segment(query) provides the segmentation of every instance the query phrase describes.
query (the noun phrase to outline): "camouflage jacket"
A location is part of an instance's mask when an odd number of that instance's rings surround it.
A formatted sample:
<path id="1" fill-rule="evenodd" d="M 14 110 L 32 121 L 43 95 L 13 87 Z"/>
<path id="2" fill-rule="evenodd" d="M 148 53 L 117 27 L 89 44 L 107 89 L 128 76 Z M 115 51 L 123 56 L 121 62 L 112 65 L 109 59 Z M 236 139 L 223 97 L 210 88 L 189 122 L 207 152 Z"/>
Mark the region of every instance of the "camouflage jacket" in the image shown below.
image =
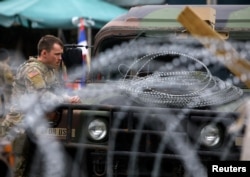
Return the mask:
<path id="1" fill-rule="evenodd" d="M 12 103 L 16 103 L 12 109 L 22 109 L 20 106 L 25 102 L 30 100 L 32 96 L 38 96 L 41 103 L 46 103 L 50 105 L 63 103 L 66 97 L 62 91 L 62 86 L 59 80 L 58 71 L 54 69 L 48 67 L 39 61 L 35 58 L 31 58 L 25 62 L 18 68 L 16 76 L 13 85 Z"/>
<path id="2" fill-rule="evenodd" d="M 0 85 L 9 84 L 7 85 L 12 85 L 13 78 L 13 74 L 11 70 L 9 65 L 5 63 L 1 62 L 0 63 Z"/>
<path id="3" fill-rule="evenodd" d="M 1 108 L 0 114 L 3 114 L 4 110 L 1 109 L 4 109 L 8 106 L 9 101 L 10 103 L 10 99 L 12 88 L 13 78 L 13 74 L 8 64 L 4 63 L 5 62 L 0 62 L 0 93 L 1 97 L 0 102 L 0 106 Z"/>

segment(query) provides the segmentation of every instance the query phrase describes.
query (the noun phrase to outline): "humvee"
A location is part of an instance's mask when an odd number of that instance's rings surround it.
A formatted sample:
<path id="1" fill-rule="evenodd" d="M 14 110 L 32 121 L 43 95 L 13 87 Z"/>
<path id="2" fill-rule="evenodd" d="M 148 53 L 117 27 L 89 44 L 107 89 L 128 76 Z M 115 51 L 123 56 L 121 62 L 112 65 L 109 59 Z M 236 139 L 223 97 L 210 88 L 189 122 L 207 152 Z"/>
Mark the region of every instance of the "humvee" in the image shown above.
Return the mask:
<path id="1" fill-rule="evenodd" d="M 36 143 L 38 138 L 56 138 L 63 147 L 62 153 L 66 160 L 56 162 L 66 176 L 183 176 L 207 176 L 208 163 L 222 161 L 239 161 L 247 158 L 243 152 L 244 138 L 246 125 L 241 121 L 243 116 L 241 106 L 247 101 L 248 93 L 248 80 L 243 71 L 244 67 L 248 65 L 250 30 L 250 6 L 233 5 L 195 5 L 189 6 L 198 18 L 192 18 L 190 22 L 190 13 L 181 16 L 187 6 L 181 5 L 147 5 L 132 8 L 125 14 L 107 23 L 96 35 L 93 51 L 93 56 L 88 81 L 85 87 L 75 92 L 81 96 L 83 104 L 67 104 L 59 105 L 56 109 L 56 117 L 45 130 L 36 129 L 36 134 L 42 135 L 31 139 Z M 237 57 L 243 58 L 244 64 L 240 65 L 242 73 L 234 70 L 240 62 L 230 63 L 236 56 L 226 54 L 232 51 L 237 52 Z M 34 157 L 29 170 L 34 166 L 39 164 Z M 49 170 L 49 160 L 43 169 Z M 51 144 L 47 143 L 45 149 L 49 149 Z M 216 32 L 216 37 L 210 37 Z M 52 155 L 59 152 L 55 150 Z"/>

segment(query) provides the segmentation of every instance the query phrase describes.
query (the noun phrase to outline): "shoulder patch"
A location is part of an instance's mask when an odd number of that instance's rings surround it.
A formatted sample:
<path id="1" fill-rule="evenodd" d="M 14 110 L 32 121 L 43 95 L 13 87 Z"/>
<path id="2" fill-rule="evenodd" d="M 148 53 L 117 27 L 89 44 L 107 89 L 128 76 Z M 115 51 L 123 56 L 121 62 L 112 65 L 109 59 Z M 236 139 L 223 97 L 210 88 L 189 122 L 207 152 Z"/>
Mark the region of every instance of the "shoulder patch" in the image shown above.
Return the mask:
<path id="1" fill-rule="evenodd" d="M 35 70 L 32 70 L 32 71 L 28 73 L 28 77 L 31 78 L 39 74 L 39 72 Z"/>
<path id="2" fill-rule="evenodd" d="M 35 89 L 37 89 L 46 88 L 46 84 L 41 74 L 38 70 L 34 69 L 30 70 L 27 74 L 28 78 Z"/>

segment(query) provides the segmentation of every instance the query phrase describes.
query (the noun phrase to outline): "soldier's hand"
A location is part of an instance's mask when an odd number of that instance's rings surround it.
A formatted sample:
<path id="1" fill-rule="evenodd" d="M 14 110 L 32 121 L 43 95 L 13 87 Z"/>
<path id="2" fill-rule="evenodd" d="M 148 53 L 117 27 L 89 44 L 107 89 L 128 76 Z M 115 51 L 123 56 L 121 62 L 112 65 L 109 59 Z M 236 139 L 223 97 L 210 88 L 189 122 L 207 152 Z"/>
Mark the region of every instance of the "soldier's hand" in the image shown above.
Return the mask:
<path id="1" fill-rule="evenodd" d="M 81 101 L 79 97 L 77 96 L 73 96 L 69 97 L 69 102 L 72 103 L 81 103 Z"/>

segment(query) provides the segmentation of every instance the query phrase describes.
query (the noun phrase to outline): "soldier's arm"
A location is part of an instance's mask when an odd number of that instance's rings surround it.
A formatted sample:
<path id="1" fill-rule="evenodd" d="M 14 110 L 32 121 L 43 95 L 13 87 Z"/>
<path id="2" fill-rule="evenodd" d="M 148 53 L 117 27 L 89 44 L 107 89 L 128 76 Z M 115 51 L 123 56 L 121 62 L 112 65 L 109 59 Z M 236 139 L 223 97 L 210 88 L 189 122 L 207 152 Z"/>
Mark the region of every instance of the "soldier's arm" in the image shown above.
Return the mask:
<path id="1" fill-rule="evenodd" d="M 30 70 L 26 71 L 25 76 L 25 81 L 26 93 L 35 94 L 37 94 L 40 98 L 41 102 L 51 102 L 55 104 L 59 104 L 64 102 L 67 101 L 68 96 L 61 94 L 63 95 L 58 95 L 51 91 L 48 87 L 49 87 L 46 83 L 45 76 L 41 73 L 39 69 L 35 68 L 31 68 Z"/>
<path id="2" fill-rule="evenodd" d="M 12 85 L 13 79 L 13 74 L 10 68 L 5 68 L 4 72 L 4 76 L 5 82 L 7 85 Z"/>
<path id="3" fill-rule="evenodd" d="M 58 91 L 61 94 L 56 94 L 55 92 L 51 92 L 46 84 L 46 81 L 40 70 L 36 68 L 32 68 L 26 73 L 26 77 L 25 82 L 26 88 L 28 93 L 34 93 L 38 94 L 42 102 L 50 104 L 50 103 L 54 104 L 67 103 L 78 103 L 80 102 L 80 98 L 77 96 L 69 96 L 65 93 Z M 62 88 L 57 88 L 60 89 L 64 89 Z"/>
<path id="4" fill-rule="evenodd" d="M 13 74 L 10 68 L 9 67 L 5 67 L 7 68 L 4 68 L 3 75 L 4 75 L 3 79 L 4 77 L 4 91 L 7 95 L 8 98 L 11 94 L 12 90 L 12 86 L 14 79 Z"/>

